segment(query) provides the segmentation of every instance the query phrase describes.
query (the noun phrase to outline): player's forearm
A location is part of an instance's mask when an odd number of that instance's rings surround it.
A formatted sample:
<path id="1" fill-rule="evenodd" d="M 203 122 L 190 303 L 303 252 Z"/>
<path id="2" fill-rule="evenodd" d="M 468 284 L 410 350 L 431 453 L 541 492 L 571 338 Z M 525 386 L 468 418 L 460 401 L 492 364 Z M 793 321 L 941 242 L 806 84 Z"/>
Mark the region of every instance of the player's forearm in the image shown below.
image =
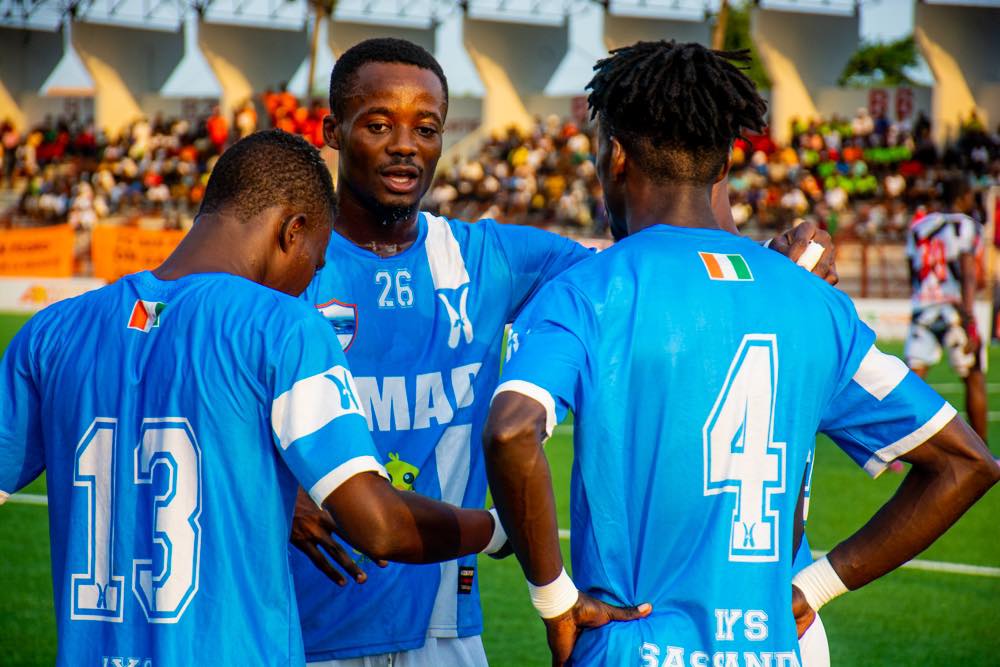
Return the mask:
<path id="1" fill-rule="evenodd" d="M 400 520 L 396 530 L 392 532 L 390 542 L 382 552 L 381 559 L 412 563 L 425 563 L 445 561 L 480 552 L 489 544 L 494 531 L 494 521 L 491 515 L 483 510 L 463 509 L 410 492 L 396 492 L 405 504 L 409 516 Z"/>
<path id="2" fill-rule="evenodd" d="M 937 539 L 967 511 L 1000 477 L 1000 469 L 979 438 L 957 417 L 933 439 L 944 440 L 945 450 L 931 446 L 931 451 L 920 451 L 926 444 L 907 457 L 913 467 L 895 494 L 864 527 L 832 550 L 827 557 L 831 565 L 848 589 L 854 590 L 893 570 L 913 558 Z"/>
<path id="3" fill-rule="evenodd" d="M 960 256 L 962 275 L 961 290 L 962 306 L 969 318 L 975 318 L 974 306 L 977 289 L 975 259 L 973 255 L 967 253 Z"/>
<path id="4" fill-rule="evenodd" d="M 512 415 L 504 419 L 491 412 L 490 420 L 484 433 L 484 443 L 487 473 L 494 502 L 508 532 L 508 537 L 528 581 L 536 585 L 546 584 L 557 578 L 564 568 L 558 537 L 558 528 L 550 470 L 542 446 L 544 431 L 544 413 Z"/>
<path id="5" fill-rule="evenodd" d="M 324 504 L 336 522 L 343 537 L 373 559 L 413 563 L 427 563 L 445 561 L 482 551 L 491 541 L 495 524 L 492 516 L 484 510 L 463 509 L 410 492 L 396 490 L 386 481 L 371 473 L 353 476 L 331 494 Z"/>

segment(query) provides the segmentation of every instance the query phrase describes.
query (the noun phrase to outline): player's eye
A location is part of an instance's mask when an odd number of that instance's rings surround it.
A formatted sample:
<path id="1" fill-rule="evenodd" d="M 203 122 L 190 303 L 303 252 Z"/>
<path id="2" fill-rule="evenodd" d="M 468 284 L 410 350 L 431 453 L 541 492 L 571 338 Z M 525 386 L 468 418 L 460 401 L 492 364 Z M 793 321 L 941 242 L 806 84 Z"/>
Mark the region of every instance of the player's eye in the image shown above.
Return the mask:
<path id="1" fill-rule="evenodd" d="M 381 134 L 387 132 L 389 128 L 388 124 L 379 122 L 368 123 L 368 129 L 372 132 L 376 134 Z"/>
<path id="2" fill-rule="evenodd" d="M 421 126 L 416 129 L 418 134 L 425 138 L 430 138 L 436 135 L 438 132 L 436 128 L 429 126 Z"/>

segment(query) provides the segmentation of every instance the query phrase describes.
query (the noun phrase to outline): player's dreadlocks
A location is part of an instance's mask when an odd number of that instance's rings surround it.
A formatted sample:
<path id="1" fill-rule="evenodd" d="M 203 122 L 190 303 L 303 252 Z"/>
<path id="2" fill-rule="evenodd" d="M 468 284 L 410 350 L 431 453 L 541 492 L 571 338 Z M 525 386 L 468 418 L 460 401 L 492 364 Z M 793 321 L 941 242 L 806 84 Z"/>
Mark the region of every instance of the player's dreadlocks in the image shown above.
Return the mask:
<path id="1" fill-rule="evenodd" d="M 329 170 L 316 149 L 301 137 L 279 130 L 267 130 L 254 133 L 232 145 L 220 156 L 211 173 L 198 214 L 214 213 L 228 208 L 245 221 L 276 205 L 306 206 L 319 221 L 324 217 L 332 219 L 337 204 Z"/>
<path id="2" fill-rule="evenodd" d="M 347 49 L 337 60 L 331 73 L 329 93 L 330 108 L 338 118 L 343 117 L 344 103 L 351 93 L 358 70 L 364 65 L 370 63 L 397 63 L 413 65 L 433 72 L 440 81 L 443 90 L 446 106 L 448 99 L 448 86 L 446 77 L 438 61 L 424 48 L 412 42 L 402 39 L 385 37 L 365 40 Z"/>
<path id="3" fill-rule="evenodd" d="M 732 143 L 744 129 L 759 131 L 763 129 L 766 106 L 752 82 L 741 70 L 750 59 L 749 51 L 715 51 L 696 43 L 679 44 L 672 40 L 638 43 L 611 51 L 611 55 L 595 64 L 595 75 L 587 86 L 592 117 L 599 117 L 602 131 L 619 138 L 628 153 L 649 176 L 663 180 L 708 183 L 716 178 L 727 157 Z"/>

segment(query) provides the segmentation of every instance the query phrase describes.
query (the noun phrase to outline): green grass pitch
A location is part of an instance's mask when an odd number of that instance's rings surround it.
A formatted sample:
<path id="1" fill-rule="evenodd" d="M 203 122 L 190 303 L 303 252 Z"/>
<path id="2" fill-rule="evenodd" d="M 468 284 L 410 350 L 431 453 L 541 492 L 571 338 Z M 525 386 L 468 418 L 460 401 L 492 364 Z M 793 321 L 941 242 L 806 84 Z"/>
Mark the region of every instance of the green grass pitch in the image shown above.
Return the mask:
<path id="1" fill-rule="evenodd" d="M 839 599 L 823 610 L 834 665 L 847 667 L 936 665 L 973 667 L 998 665 L 1000 651 L 1000 578 L 902 569 L 864 589 Z M 47 513 L 45 507 L 10 503 L 0 509 L 0 664 L 8 667 L 52 665 L 55 653 L 55 637 L 48 553 Z M 896 487 L 903 476 L 889 472 L 873 482 L 828 440 L 819 438 L 808 536 L 815 549 L 829 549 L 862 524 Z M 521 667 L 549 664 L 543 629 L 530 606 L 523 579 L 515 559 L 497 562 L 483 557 L 481 564 L 481 587 L 486 623 L 484 641 L 492 667 Z M 1000 567 L 1000 490 L 995 489 L 921 558 L 934 561 Z M 568 484 L 572 453 L 571 437 L 562 428 L 547 445 L 559 502 L 560 525 L 569 527 Z M 957 380 L 945 366 L 938 366 L 929 378 L 959 408 L 964 401 Z M 1000 391 L 990 391 L 990 437 L 995 451 L 1000 450 Z M 25 318 L 0 315 L 0 349 L 4 349 Z M 1000 380 L 1000 349 L 992 348 L 989 381 L 995 390 Z M 24 490 L 29 493 L 44 493 L 44 479 Z M 889 344 L 884 348 L 898 354 L 901 346 Z"/>

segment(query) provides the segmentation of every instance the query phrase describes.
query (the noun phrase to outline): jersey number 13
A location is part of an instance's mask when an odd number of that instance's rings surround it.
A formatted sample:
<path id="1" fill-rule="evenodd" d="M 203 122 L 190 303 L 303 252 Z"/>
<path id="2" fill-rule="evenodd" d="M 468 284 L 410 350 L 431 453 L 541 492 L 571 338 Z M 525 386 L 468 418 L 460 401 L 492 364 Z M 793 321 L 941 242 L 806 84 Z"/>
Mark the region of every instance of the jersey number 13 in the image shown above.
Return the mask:
<path id="1" fill-rule="evenodd" d="M 132 451 L 133 467 L 132 484 L 151 486 L 149 506 L 140 499 L 135 508 L 133 521 L 115 521 L 115 514 L 119 511 L 115 469 L 118 419 L 99 417 L 92 422 L 76 448 L 73 483 L 76 491 L 87 495 L 87 570 L 72 575 L 72 620 L 123 621 L 125 572 L 115 558 L 115 525 L 150 526 L 148 540 L 127 535 L 125 543 L 150 548 L 130 562 L 132 591 L 150 623 L 176 623 L 198 590 L 201 530 L 198 520 L 201 513 L 201 453 L 190 424 L 183 417 L 147 418 L 142 421 L 139 441 Z"/>

